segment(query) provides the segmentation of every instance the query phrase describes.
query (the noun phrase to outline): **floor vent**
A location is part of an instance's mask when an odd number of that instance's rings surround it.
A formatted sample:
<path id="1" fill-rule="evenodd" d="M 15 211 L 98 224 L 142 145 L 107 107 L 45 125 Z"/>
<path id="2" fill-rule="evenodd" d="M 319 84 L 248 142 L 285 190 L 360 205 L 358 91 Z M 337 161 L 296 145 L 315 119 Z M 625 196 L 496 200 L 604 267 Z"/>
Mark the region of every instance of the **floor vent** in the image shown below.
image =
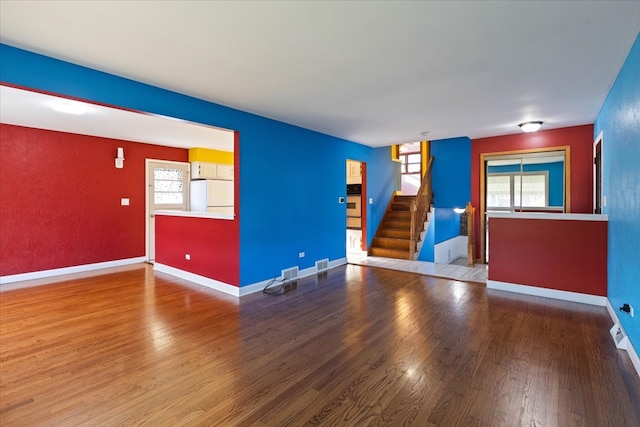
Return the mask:
<path id="1" fill-rule="evenodd" d="M 316 261 L 315 266 L 316 264 L 316 271 L 319 272 L 326 271 L 328 270 L 328 266 L 329 260 L 327 259 L 321 259 L 323 260 Z"/>
<path id="2" fill-rule="evenodd" d="M 298 276 L 298 266 L 283 270 L 282 271 L 282 276 L 284 280 L 297 280 Z"/>
<path id="3" fill-rule="evenodd" d="M 614 340 L 616 347 L 619 349 L 627 350 L 627 343 L 628 339 L 625 333 L 619 324 L 616 323 L 610 330 L 611 335 Z"/>

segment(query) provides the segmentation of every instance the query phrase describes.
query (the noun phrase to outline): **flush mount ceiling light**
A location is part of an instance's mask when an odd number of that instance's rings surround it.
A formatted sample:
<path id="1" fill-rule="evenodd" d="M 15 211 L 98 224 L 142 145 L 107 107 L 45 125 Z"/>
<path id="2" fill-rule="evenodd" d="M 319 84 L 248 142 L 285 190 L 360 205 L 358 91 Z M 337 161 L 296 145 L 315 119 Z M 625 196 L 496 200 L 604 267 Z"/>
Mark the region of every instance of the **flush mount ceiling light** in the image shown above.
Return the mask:
<path id="1" fill-rule="evenodd" d="M 84 114 L 89 111 L 90 107 L 86 104 L 81 102 L 70 100 L 57 100 L 50 104 L 52 109 L 56 111 L 69 114 L 80 115 Z"/>
<path id="2" fill-rule="evenodd" d="M 530 132 L 534 132 L 540 129 L 540 128 L 543 123 L 542 121 L 530 121 L 532 122 L 528 122 L 522 123 L 518 125 L 522 130 L 522 131 L 530 133 Z"/>

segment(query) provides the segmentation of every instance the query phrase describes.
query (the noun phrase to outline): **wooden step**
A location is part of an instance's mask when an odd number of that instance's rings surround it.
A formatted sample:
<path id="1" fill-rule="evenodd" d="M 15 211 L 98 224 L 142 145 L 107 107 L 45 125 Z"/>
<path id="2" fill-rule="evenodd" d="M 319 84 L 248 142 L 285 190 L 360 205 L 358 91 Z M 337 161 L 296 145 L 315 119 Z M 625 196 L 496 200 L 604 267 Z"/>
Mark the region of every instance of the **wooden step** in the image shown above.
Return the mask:
<path id="1" fill-rule="evenodd" d="M 410 203 L 392 202 L 390 205 L 390 210 L 393 211 L 404 211 L 409 212 L 410 210 Z"/>
<path id="2" fill-rule="evenodd" d="M 410 259 L 408 250 L 403 250 L 386 248 L 372 247 L 370 250 L 370 254 L 373 256 L 392 258 L 403 259 Z"/>
<path id="3" fill-rule="evenodd" d="M 383 219 L 382 227 L 385 228 L 400 229 L 405 230 L 403 229 L 409 230 L 411 226 L 411 221 L 405 221 L 389 220 Z"/>
<path id="4" fill-rule="evenodd" d="M 393 238 L 406 239 L 410 239 L 410 229 L 399 229 L 387 228 L 383 228 L 378 231 L 379 237 Z"/>
<path id="5" fill-rule="evenodd" d="M 411 212 L 407 211 L 392 211 L 394 210 L 386 212 L 386 213 L 384 217 L 384 220 L 403 221 L 410 221 L 411 219 Z"/>
<path id="6" fill-rule="evenodd" d="M 409 250 L 412 242 L 408 239 L 404 239 L 384 237 L 376 237 L 373 241 L 373 247 L 385 248 L 396 249 Z"/>
<path id="7" fill-rule="evenodd" d="M 411 202 L 415 200 L 415 196 L 399 196 L 395 195 L 393 199 L 392 203 L 399 204 L 407 205 L 407 206 L 411 204 Z"/>

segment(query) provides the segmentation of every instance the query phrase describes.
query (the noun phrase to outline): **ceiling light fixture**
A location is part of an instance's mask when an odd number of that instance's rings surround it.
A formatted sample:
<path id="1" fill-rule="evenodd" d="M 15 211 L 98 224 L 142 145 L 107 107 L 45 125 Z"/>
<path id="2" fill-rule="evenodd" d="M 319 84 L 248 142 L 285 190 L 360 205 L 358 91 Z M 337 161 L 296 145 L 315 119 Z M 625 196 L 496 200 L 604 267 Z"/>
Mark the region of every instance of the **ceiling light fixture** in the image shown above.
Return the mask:
<path id="1" fill-rule="evenodd" d="M 528 133 L 535 132 L 540 129 L 540 128 L 543 123 L 542 121 L 530 121 L 532 122 L 528 122 L 522 123 L 518 125 L 522 130 L 523 131 Z"/>
<path id="2" fill-rule="evenodd" d="M 86 104 L 81 102 L 69 100 L 58 100 L 50 104 L 52 105 L 50 107 L 56 111 L 69 114 L 80 115 L 84 114 L 90 110 L 90 107 Z"/>

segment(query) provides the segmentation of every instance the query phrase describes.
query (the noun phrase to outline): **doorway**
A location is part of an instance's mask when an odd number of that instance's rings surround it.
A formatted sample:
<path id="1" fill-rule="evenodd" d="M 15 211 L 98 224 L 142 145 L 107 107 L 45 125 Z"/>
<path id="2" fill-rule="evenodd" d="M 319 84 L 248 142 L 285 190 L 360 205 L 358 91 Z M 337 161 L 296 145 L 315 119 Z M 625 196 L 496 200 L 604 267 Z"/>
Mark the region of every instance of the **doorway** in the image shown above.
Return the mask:
<path id="1" fill-rule="evenodd" d="M 481 153 L 480 158 L 480 186 L 479 237 L 480 258 L 481 262 L 488 262 L 488 223 L 487 212 L 515 212 L 566 213 L 570 212 L 571 200 L 570 182 L 571 158 L 569 145 L 538 149 L 491 153 Z"/>
<path id="2" fill-rule="evenodd" d="M 594 143 L 594 214 L 603 214 L 604 198 L 602 190 L 603 178 L 602 170 L 603 162 L 603 153 L 602 149 L 603 141 L 603 134 L 601 131 Z"/>
<path id="3" fill-rule="evenodd" d="M 146 258 L 149 263 L 153 263 L 155 259 L 155 210 L 178 210 L 185 211 L 189 209 L 189 199 L 190 163 L 146 159 Z"/>
<path id="4" fill-rule="evenodd" d="M 366 233 L 366 222 L 367 214 L 366 203 L 367 199 L 366 194 L 366 163 L 348 159 L 346 162 L 346 251 L 348 255 L 366 255 L 367 248 Z"/>

